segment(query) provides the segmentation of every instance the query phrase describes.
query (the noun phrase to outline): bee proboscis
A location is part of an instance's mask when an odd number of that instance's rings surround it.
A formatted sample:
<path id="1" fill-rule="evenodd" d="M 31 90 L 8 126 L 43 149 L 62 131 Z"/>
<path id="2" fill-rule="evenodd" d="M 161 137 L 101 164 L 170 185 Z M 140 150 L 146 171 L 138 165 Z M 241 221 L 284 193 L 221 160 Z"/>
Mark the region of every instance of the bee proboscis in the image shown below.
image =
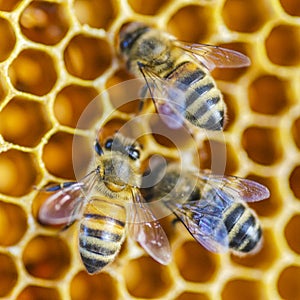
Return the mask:
<path id="1" fill-rule="evenodd" d="M 121 54 L 125 60 L 128 70 L 137 76 L 145 79 L 147 88 L 159 114 L 164 122 L 171 128 L 179 128 L 186 120 L 196 126 L 207 130 L 218 131 L 222 130 L 224 125 L 224 119 L 226 107 L 221 94 L 210 74 L 214 68 L 231 68 L 244 67 L 250 64 L 249 58 L 241 53 L 236 51 L 212 45 L 191 43 L 179 41 L 173 36 L 142 23 L 136 22 L 131 22 L 123 27 L 120 32 L 119 39 L 119 46 Z M 169 118 L 164 118 L 165 114 L 176 121 L 171 122 Z"/>

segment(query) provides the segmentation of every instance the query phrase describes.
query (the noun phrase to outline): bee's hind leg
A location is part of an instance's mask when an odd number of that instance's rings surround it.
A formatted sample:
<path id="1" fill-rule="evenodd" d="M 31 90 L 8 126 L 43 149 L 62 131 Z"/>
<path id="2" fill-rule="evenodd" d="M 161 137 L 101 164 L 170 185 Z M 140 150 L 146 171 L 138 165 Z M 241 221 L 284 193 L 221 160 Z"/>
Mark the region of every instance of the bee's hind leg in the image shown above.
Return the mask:
<path id="1" fill-rule="evenodd" d="M 46 188 L 45 189 L 46 192 L 53 192 L 61 190 L 72 185 L 78 183 L 75 181 L 73 182 L 64 182 L 60 184 L 54 185 L 52 185 Z"/>
<path id="2" fill-rule="evenodd" d="M 139 93 L 140 100 L 138 110 L 139 114 L 141 112 L 144 106 L 145 101 L 147 97 L 146 96 L 148 92 L 148 87 L 146 83 L 140 90 Z"/>

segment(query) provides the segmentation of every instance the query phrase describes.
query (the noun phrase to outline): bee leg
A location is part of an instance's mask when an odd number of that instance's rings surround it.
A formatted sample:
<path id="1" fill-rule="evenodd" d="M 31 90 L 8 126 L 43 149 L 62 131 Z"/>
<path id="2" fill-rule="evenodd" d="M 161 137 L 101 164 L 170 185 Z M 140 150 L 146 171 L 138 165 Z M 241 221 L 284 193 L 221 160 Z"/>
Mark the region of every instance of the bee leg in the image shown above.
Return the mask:
<path id="1" fill-rule="evenodd" d="M 143 108 L 146 98 L 146 97 L 148 90 L 148 86 L 146 85 L 144 85 L 141 89 L 139 93 L 140 99 L 138 111 L 141 112 Z"/>
<path id="2" fill-rule="evenodd" d="M 46 192 L 53 192 L 58 191 L 62 189 L 70 186 L 78 182 L 65 182 L 57 185 L 51 186 L 45 189 Z"/>
<path id="3" fill-rule="evenodd" d="M 144 100 L 146 97 L 148 90 L 148 86 L 145 84 L 141 89 L 139 93 L 141 95 L 139 95 L 141 98 L 141 100 Z"/>
<path id="4" fill-rule="evenodd" d="M 150 95 L 153 100 L 154 98 L 151 87 L 144 71 L 145 69 L 145 65 L 142 63 L 138 61 L 137 64 L 140 71 L 146 83 L 147 90 L 150 92 Z"/>
<path id="5" fill-rule="evenodd" d="M 65 231 L 74 224 L 76 220 L 72 220 L 74 221 L 70 222 L 63 227 L 60 231 L 62 232 Z"/>

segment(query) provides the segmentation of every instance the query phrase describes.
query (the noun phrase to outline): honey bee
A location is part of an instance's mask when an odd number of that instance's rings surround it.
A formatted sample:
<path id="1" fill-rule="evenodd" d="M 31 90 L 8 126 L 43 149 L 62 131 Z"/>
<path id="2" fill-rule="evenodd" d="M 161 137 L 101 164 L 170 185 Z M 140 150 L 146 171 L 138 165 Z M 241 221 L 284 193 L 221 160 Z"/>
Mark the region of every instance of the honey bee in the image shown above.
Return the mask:
<path id="1" fill-rule="evenodd" d="M 164 178 L 154 186 L 145 190 L 145 198 L 150 202 L 162 202 L 183 224 L 194 238 L 198 242 L 211 252 L 220 253 L 225 252 L 229 250 L 235 254 L 240 255 L 251 253 L 256 253 L 260 248 L 262 241 L 262 230 L 258 219 L 254 211 L 247 206 L 246 202 L 253 202 L 268 198 L 270 194 L 268 189 L 264 186 L 254 181 L 233 176 L 228 176 L 214 175 L 206 171 L 183 171 L 180 174 L 180 168 L 177 163 L 172 163 L 166 167 Z M 159 175 L 162 171 L 158 166 L 155 172 Z"/>
<path id="2" fill-rule="evenodd" d="M 225 105 L 221 94 L 209 72 L 216 68 L 231 68 L 244 67 L 249 65 L 250 61 L 248 57 L 238 52 L 221 47 L 203 44 L 195 44 L 179 41 L 174 37 L 166 33 L 139 22 L 132 22 L 122 28 L 119 35 L 119 46 L 121 55 L 124 59 L 128 70 L 137 76 L 145 79 L 146 83 L 142 98 L 146 95 L 145 91 L 148 89 L 157 111 L 160 115 L 165 123 L 171 128 L 179 128 L 186 120 L 196 126 L 207 130 L 218 131 L 222 130 L 224 125 Z M 173 118 L 175 122 L 170 121 L 170 118 L 164 118 L 165 115 Z M 141 108 L 143 103 L 142 99 Z"/>
<path id="3" fill-rule="evenodd" d="M 68 182 L 48 188 L 47 192 L 55 192 L 42 205 L 39 211 L 38 218 L 41 224 L 70 226 L 74 221 L 79 220 L 79 250 L 82 261 L 88 273 L 93 274 L 100 271 L 115 259 L 125 238 L 126 227 L 135 240 L 139 242 L 149 255 L 162 264 L 168 264 L 171 258 L 169 241 L 164 231 L 150 209 L 145 205 L 139 189 L 141 183 L 140 164 L 141 148 L 139 144 L 117 132 L 113 137 L 106 140 L 102 144 L 96 139 L 95 146 L 96 158 L 93 164 L 92 171 L 78 182 Z"/>

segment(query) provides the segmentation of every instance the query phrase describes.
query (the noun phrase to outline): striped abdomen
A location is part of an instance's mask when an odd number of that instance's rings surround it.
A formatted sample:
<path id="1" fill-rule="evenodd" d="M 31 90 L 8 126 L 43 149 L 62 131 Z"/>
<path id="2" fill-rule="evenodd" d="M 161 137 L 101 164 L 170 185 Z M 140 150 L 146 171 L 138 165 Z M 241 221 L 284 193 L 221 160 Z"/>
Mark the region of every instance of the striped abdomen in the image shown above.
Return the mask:
<path id="1" fill-rule="evenodd" d="M 253 251 L 260 243 L 262 235 L 262 231 L 259 223 L 257 218 L 253 214 L 252 210 L 240 203 L 234 203 L 223 212 L 223 220 L 228 231 L 229 243 L 229 247 L 234 251 L 245 253 Z"/>
<path id="2" fill-rule="evenodd" d="M 184 91 L 185 95 L 185 118 L 196 126 L 209 130 L 214 130 L 218 131 L 223 129 L 224 121 L 224 115 L 225 105 L 223 101 L 221 93 L 217 88 L 211 76 L 203 71 L 196 63 L 185 61 L 178 64 L 171 73 L 168 74 L 164 77 L 169 80 L 175 86 Z"/>
<path id="3" fill-rule="evenodd" d="M 88 273 L 92 274 L 98 272 L 103 268 L 114 260 L 120 250 L 120 249 L 125 237 L 125 227 L 126 213 L 124 207 L 104 200 L 96 199 L 87 204 L 80 226 L 79 239 L 79 249 L 82 261 L 85 266 Z"/>

